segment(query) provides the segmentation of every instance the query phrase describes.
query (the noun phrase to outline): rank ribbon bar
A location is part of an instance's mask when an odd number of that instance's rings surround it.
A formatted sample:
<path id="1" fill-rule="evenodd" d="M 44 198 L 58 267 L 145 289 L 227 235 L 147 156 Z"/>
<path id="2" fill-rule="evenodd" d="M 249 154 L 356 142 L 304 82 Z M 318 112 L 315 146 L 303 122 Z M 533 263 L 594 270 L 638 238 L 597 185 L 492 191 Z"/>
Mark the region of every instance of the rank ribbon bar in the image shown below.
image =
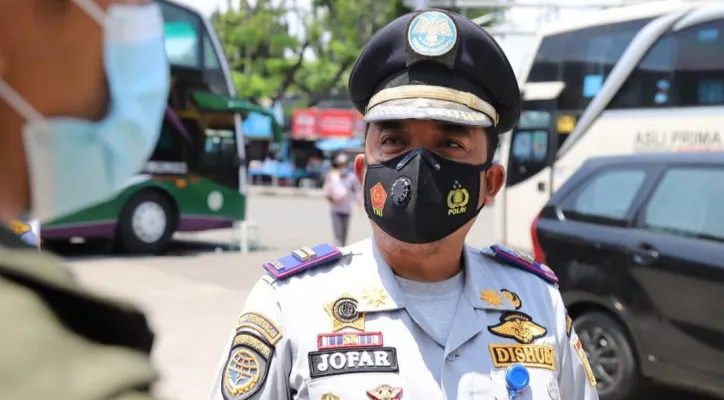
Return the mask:
<path id="1" fill-rule="evenodd" d="M 361 347 L 379 347 L 383 346 L 383 337 L 381 332 L 342 332 L 338 333 L 334 333 L 318 334 L 318 349 L 346 348 Z"/>

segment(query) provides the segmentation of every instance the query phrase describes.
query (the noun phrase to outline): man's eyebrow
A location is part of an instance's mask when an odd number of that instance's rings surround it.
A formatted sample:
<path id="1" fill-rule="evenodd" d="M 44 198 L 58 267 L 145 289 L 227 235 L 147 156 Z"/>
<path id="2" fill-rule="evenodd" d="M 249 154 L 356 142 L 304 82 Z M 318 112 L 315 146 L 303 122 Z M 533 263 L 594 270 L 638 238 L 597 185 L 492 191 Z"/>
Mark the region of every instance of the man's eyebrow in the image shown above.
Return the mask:
<path id="1" fill-rule="evenodd" d="M 438 128 L 445 134 L 451 136 L 464 136 L 468 137 L 471 136 L 471 131 L 468 126 L 458 124 L 443 122 L 437 124 Z"/>
<path id="2" fill-rule="evenodd" d="M 390 120 L 388 121 L 381 121 L 377 123 L 378 128 L 380 131 L 387 130 L 392 130 L 396 131 L 401 130 L 404 128 L 404 124 L 402 121 L 394 120 Z"/>

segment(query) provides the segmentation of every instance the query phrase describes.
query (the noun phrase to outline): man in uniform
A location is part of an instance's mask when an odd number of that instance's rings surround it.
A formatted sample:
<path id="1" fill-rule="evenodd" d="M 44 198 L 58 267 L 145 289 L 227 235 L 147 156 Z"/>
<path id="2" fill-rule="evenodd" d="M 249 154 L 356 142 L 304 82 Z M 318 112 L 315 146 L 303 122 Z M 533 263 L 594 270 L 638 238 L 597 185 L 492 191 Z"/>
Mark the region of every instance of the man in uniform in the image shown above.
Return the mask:
<path id="1" fill-rule="evenodd" d="M 39 251 L 27 236 L 31 229 L 20 220 L 57 218 L 112 196 L 124 181 L 139 169 L 155 145 L 168 95 L 169 72 L 163 46 L 163 22 L 159 8 L 148 0 L 2 0 L 0 8 L 0 216 L 0 399 L 126 400 L 151 399 L 151 384 L 157 379 L 149 358 L 154 337 L 143 314 L 132 306 L 100 296 L 80 286 L 59 259 Z"/>
<path id="2" fill-rule="evenodd" d="M 497 246 L 482 249 L 465 245 L 465 238 L 481 208 L 491 203 L 504 182 L 505 168 L 490 161 L 500 134 L 513 128 L 520 114 L 520 95 L 515 76 L 501 48 L 484 30 L 459 14 L 429 9 L 402 16 L 380 30 L 362 52 L 350 76 L 349 93 L 368 124 L 364 155 L 356 158 L 354 168 L 365 189 L 365 209 L 372 223 L 373 237 L 340 250 L 327 245 L 301 249 L 264 265 L 268 273 L 257 283 L 247 299 L 221 363 L 212 396 L 213 400 L 276 399 L 551 399 L 580 400 L 598 399 L 595 379 L 562 302 L 554 272 L 526 255 Z"/>

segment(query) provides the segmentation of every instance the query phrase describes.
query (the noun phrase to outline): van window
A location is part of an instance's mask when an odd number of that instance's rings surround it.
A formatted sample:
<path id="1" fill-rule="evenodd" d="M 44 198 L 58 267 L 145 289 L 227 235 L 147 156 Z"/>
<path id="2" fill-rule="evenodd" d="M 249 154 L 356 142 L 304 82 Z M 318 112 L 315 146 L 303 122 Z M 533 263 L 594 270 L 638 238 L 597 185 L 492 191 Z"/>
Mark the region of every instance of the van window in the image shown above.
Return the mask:
<path id="1" fill-rule="evenodd" d="M 674 235 L 705 238 L 713 240 L 724 241 L 724 187 L 724 168 L 706 167 L 689 167 L 685 168 L 673 168 L 667 171 L 655 190 L 645 210 L 644 217 L 645 228 L 652 231 L 661 232 Z"/>
<path id="2" fill-rule="evenodd" d="M 614 170 L 604 170 L 585 181 L 584 186 L 570 195 L 562 204 L 562 210 L 567 218 L 584 220 L 603 219 L 618 221 L 625 221 L 631 210 L 632 205 L 646 178 L 646 172 L 638 169 L 624 169 L 618 168 Z"/>
<path id="3" fill-rule="evenodd" d="M 677 107 L 694 106 L 719 105 L 724 104 L 724 21 L 720 20 L 695 26 L 661 37 L 631 74 L 609 106 L 613 109 L 628 108 Z"/>

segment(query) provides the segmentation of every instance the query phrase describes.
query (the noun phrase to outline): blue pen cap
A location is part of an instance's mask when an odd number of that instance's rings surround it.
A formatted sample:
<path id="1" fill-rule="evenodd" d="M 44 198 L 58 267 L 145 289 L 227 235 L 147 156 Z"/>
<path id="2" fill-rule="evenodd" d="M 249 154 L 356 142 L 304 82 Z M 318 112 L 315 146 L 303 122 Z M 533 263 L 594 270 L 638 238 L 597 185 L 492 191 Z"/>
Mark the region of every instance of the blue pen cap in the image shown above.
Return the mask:
<path id="1" fill-rule="evenodd" d="M 509 366 L 506 371 L 505 377 L 508 388 L 517 392 L 523 391 L 528 387 L 530 380 L 530 376 L 529 372 L 525 366 L 521 364 L 516 363 Z"/>

